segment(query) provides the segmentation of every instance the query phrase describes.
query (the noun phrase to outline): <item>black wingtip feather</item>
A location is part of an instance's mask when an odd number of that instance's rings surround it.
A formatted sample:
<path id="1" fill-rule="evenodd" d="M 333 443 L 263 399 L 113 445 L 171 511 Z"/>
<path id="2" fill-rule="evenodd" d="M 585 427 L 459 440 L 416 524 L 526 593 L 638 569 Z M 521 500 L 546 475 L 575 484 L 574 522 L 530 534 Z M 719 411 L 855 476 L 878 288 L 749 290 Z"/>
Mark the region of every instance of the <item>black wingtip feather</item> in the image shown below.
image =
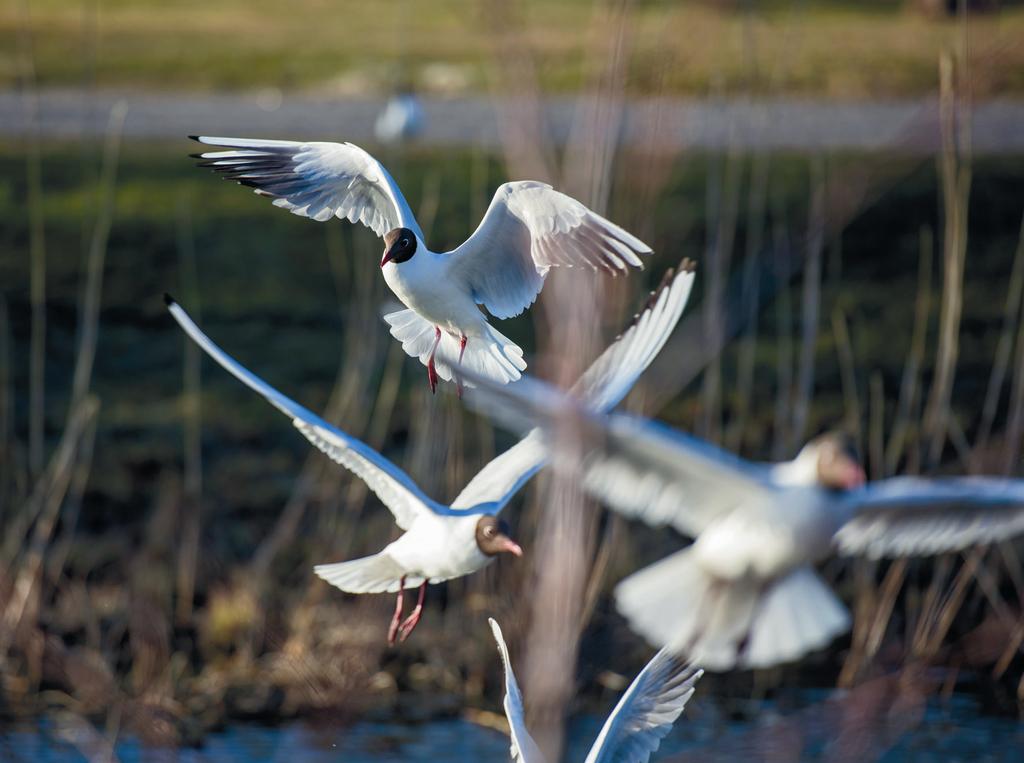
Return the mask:
<path id="1" fill-rule="evenodd" d="M 200 136 L 196 135 L 187 135 L 188 138 L 197 142 L 201 142 L 200 140 Z"/>
<path id="2" fill-rule="evenodd" d="M 163 296 L 166 307 L 170 307 L 176 304 L 176 301 L 169 293 L 165 292 Z"/>

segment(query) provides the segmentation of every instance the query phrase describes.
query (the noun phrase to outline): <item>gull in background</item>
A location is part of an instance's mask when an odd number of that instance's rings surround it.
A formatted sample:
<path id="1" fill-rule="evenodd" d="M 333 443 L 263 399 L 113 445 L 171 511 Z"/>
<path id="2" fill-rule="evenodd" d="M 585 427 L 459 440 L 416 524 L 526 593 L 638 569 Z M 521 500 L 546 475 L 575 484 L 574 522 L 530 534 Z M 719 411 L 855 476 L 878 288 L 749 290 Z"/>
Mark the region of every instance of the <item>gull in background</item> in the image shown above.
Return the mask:
<path id="1" fill-rule="evenodd" d="M 449 252 L 433 252 L 426 246 L 424 235 L 402 193 L 383 165 L 362 149 L 350 143 L 280 141 L 190 135 L 201 143 L 232 149 L 194 154 L 206 166 L 272 199 L 274 205 L 320 222 L 336 217 L 364 224 L 385 241 L 386 248 L 380 264 L 386 283 L 408 309 L 383 316 L 406 352 L 426 365 L 432 392 L 439 379 L 456 380 L 461 397 L 462 382 L 456 371 L 461 367 L 502 384 L 518 379 L 525 366 L 522 349 L 491 326 L 478 304 L 499 320 L 520 314 L 536 300 L 551 266 L 584 266 L 614 275 L 642 265 L 639 255 L 651 253 L 650 248 L 631 234 L 544 183 L 532 181 L 507 182 L 499 186 L 478 228 L 464 243 Z"/>
<path id="2" fill-rule="evenodd" d="M 166 299 L 171 314 L 188 335 L 220 365 L 290 418 L 294 426 L 317 448 L 364 481 L 393 514 L 404 534 L 375 555 L 350 561 L 316 566 L 316 575 L 342 590 L 353 594 L 398 592 L 395 612 L 389 628 L 388 643 L 406 639 L 420 620 L 427 585 L 463 576 L 485 567 L 501 552 L 521 557 L 522 549 L 510 537 L 507 524 L 496 515 L 546 462 L 547 450 L 540 431 L 533 432 L 482 468 L 449 506 L 430 499 L 403 470 L 377 452 L 279 392 L 227 355 L 209 339 L 169 295 Z M 684 259 L 677 274 L 671 271 L 630 326 L 597 358 L 573 388 L 596 409 L 607 410 L 618 404 L 665 344 L 686 305 L 694 279 L 692 262 Z M 410 615 L 403 621 L 404 589 L 419 587 L 418 602 Z"/>
<path id="3" fill-rule="evenodd" d="M 652 643 L 683 653 L 707 669 L 762 668 L 797 659 L 829 642 L 851 626 L 847 610 L 811 565 L 832 554 L 861 555 L 876 559 L 937 554 L 1001 540 L 1024 532 L 1024 480 L 991 477 L 893 478 L 868 483 L 846 437 L 831 432 L 809 442 L 792 461 L 773 464 L 752 463 L 691 436 L 645 418 L 587 410 L 585 401 L 526 377 L 513 387 L 500 388 L 482 380 L 478 407 L 507 424 L 544 426 L 555 441 L 579 431 L 581 437 L 561 441 L 573 447 L 554 452 L 553 466 L 581 476 L 586 492 L 618 513 L 657 526 L 669 525 L 695 541 L 690 546 L 624 579 L 615 590 L 616 605 L 634 629 Z"/>
<path id="4" fill-rule="evenodd" d="M 704 673 L 668 650 L 662 649 L 651 660 L 633 681 L 607 719 L 586 758 L 586 763 L 646 763 L 681 714 L 695 690 L 695 685 Z M 504 666 L 505 678 L 504 710 L 510 727 L 510 753 L 512 760 L 518 763 L 545 763 L 545 759 L 527 730 L 522 696 L 509 659 L 508 650 L 498 623 L 493 619 L 488 619 Z"/>

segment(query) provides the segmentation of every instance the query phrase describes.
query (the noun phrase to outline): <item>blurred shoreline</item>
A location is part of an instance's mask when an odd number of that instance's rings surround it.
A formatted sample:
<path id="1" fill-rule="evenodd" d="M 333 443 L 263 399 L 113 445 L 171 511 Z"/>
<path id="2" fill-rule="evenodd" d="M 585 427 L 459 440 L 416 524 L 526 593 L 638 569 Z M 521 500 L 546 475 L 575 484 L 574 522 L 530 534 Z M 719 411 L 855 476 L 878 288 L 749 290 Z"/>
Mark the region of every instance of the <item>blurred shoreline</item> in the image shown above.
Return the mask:
<path id="1" fill-rule="evenodd" d="M 891 151 L 914 156 L 935 154 L 941 147 L 938 98 L 924 98 L 848 101 L 793 97 L 765 98 L 630 98 L 623 107 L 618 139 L 623 146 L 655 146 L 662 151 L 701 150 L 783 151 L 807 154 L 827 150 Z M 128 107 L 123 133 L 126 139 L 180 138 L 188 134 L 231 134 L 299 139 L 374 141 L 374 124 L 387 103 L 387 97 L 340 98 L 310 95 L 284 95 L 276 87 L 243 93 L 157 93 L 115 89 L 46 89 L 33 94 L 15 90 L 0 91 L 0 135 L 19 138 L 33 133 L 45 139 L 101 138 L 106 132 L 111 109 L 122 100 Z M 424 116 L 422 132 L 413 143 L 427 147 L 461 146 L 497 150 L 503 146 L 505 119 L 535 99 L 425 96 L 420 99 Z M 972 148 L 975 155 L 1024 153 L 1024 99 L 1007 98 L 979 102 L 972 109 Z M 541 112 L 547 134 L 555 145 L 565 145 L 571 136 L 574 114 L 591 99 L 588 95 L 540 98 Z"/>

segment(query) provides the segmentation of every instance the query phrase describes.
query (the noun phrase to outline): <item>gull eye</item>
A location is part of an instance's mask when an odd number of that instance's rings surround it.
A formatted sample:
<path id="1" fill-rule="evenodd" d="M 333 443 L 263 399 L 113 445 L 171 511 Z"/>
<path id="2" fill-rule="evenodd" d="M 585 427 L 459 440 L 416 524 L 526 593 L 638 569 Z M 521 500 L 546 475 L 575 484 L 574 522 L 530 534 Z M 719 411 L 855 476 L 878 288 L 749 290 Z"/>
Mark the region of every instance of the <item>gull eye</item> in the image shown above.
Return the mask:
<path id="1" fill-rule="evenodd" d="M 402 238 L 400 242 L 400 246 L 405 247 L 409 246 L 409 242 L 408 238 Z"/>
<path id="2" fill-rule="evenodd" d="M 495 528 L 492 526 L 487 526 L 484 531 L 484 535 L 487 537 L 493 537 L 495 533 Z"/>

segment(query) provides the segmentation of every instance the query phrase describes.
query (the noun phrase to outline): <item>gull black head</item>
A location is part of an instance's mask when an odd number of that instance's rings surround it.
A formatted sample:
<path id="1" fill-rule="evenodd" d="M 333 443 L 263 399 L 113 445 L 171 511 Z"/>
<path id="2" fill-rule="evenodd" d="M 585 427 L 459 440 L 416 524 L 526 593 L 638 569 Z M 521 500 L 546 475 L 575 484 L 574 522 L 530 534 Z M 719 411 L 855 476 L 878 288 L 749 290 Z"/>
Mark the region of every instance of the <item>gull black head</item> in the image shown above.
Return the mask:
<path id="1" fill-rule="evenodd" d="M 380 264 L 382 268 L 389 262 L 400 263 L 405 262 L 412 258 L 417 249 L 417 237 L 410 229 L 404 227 L 391 230 L 383 237 L 386 245 L 385 253 Z"/>
<path id="2" fill-rule="evenodd" d="M 510 553 L 518 557 L 522 556 L 522 548 L 512 540 L 509 534 L 510 528 L 506 522 L 493 515 L 483 515 L 477 523 L 476 532 L 476 542 L 481 552 L 490 557 L 502 553 Z"/>
<path id="3" fill-rule="evenodd" d="M 860 462 L 854 440 L 848 434 L 835 432 L 822 435 L 811 442 L 817 449 L 817 470 L 818 480 L 824 487 L 835 490 L 848 490 L 860 487 L 866 482 L 865 472 Z"/>

